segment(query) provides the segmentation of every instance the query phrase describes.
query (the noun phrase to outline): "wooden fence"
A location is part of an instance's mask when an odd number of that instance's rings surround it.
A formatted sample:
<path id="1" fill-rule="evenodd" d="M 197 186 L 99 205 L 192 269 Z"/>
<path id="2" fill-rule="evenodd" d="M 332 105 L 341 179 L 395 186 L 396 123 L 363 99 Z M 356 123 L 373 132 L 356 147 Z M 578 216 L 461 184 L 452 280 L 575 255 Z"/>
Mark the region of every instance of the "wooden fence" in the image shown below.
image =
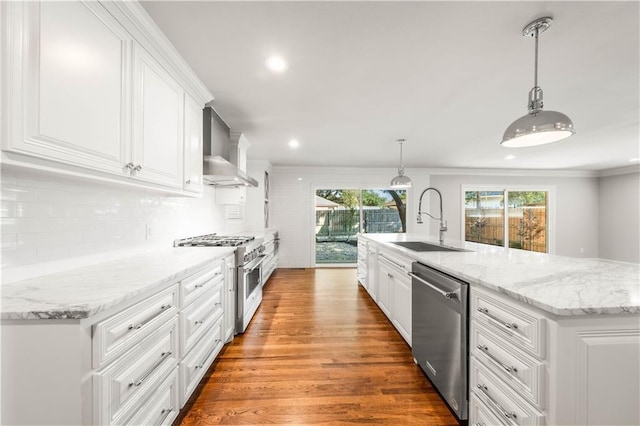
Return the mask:
<path id="1" fill-rule="evenodd" d="M 359 210 L 352 210 L 340 209 L 338 210 L 316 210 L 316 241 L 345 241 L 354 240 L 356 235 L 359 231 Z M 402 232 L 402 226 L 398 211 L 394 209 L 367 209 L 362 211 L 363 217 L 364 231 L 368 233 L 377 233 Z"/>
<path id="2" fill-rule="evenodd" d="M 547 253 L 546 224 L 546 208 L 511 208 L 508 226 L 509 240 L 509 247 Z M 465 239 L 469 241 L 502 246 L 504 242 L 504 221 L 501 209 L 494 211 L 486 209 L 481 216 L 465 216 Z"/>

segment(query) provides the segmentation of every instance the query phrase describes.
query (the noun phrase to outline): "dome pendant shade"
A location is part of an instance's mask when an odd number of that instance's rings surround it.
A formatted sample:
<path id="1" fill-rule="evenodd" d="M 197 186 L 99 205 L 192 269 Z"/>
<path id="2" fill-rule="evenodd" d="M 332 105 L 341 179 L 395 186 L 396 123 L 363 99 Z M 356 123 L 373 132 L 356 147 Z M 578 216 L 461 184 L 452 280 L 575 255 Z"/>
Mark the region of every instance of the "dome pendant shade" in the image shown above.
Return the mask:
<path id="1" fill-rule="evenodd" d="M 506 147 L 527 147 L 541 145 L 558 141 L 573 135 L 575 131 L 572 120 L 565 114 L 555 111 L 543 111 L 543 91 L 538 85 L 538 35 L 548 29 L 553 21 L 551 17 L 544 17 L 529 23 L 523 30 L 523 35 L 527 37 L 535 37 L 535 59 L 534 86 L 529 93 L 528 108 L 528 114 L 517 119 L 504 132 L 501 144 Z"/>
<path id="2" fill-rule="evenodd" d="M 536 112 L 530 113 L 515 120 L 506 130 L 503 136 L 502 145 L 506 147 L 527 147 L 545 144 L 561 140 L 574 134 L 575 132 L 571 119 L 566 115 L 560 112 L 539 110 Z"/>
<path id="3" fill-rule="evenodd" d="M 412 183 L 410 178 L 404 175 L 402 171 L 400 169 L 399 171 L 399 175 L 395 177 L 391 180 L 390 187 L 393 189 L 397 189 L 408 188 L 412 187 Z"/>
<path id="4" fill-rule="evenodd" d="M 393 189 L 403 189 L 412 187 L 412 183 L 410 178 L 404 175 L 404 168 L 402 158 L 402 146 L 406 139 L 398 139 L 398 143 L 400 144 L 400 165 L 398 169 L 398 176 L 394 177 L 391 181 L 390 186 Z"/>

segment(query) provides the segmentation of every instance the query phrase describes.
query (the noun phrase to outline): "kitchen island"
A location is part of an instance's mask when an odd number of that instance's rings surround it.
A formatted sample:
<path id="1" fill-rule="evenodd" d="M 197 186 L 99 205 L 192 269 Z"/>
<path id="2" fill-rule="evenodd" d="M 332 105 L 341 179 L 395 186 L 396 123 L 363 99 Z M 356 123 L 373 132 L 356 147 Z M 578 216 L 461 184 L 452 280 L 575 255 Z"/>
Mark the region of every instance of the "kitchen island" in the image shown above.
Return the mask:
<path id="1" fill-rule="evenodd" d="M 359 280 L 403 336 L 411 326 L 400 321 L 408 303 L 393 299 L 404 296 L 402 281 L 407 277 L 397 278 L 387 271 L 390 263 L 397 266 L 396 273 L 409 272 L 411 262 L 416 261 L 469 283 L 469 424 L 570 424 L 574 425 L 603 424 L 640 424 L 640 411 L 636 403 L 640 398 L 640 265 L 599 259 L 577 259 L 445 239 L 444 246 L 464 251 L 441 251 L 417 252 L 392 243 L 415 241 L 439 244 L 436 239 L 410 234 L 364 234 L 359 237 Z M 406 340 L 411 344 L 411 333 Z"/>

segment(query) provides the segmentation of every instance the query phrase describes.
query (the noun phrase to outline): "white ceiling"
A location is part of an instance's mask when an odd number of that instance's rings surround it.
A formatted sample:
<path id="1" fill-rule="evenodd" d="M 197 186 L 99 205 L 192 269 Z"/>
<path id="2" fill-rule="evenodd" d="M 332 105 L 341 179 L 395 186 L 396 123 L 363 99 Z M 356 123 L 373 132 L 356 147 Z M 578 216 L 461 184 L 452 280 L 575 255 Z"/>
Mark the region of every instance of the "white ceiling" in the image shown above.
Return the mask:
<path id="1" fill-rule="evenodd" d="M 451 167 L 600 170 L 631 165 L 629 159 L 640 157 L 639 135 L 640 99 L 639 53 L 640 13 L 639 2 L 530 2 L 434 1 L 394 2 L 322 2 L 300 1 L 270 2 L 161 1 L 142 4 L 215 97 L 214 106 L 231 128 L 244 131 L 252 145 L 248 158 L 269 160 L 273 165 L 322 166 L 398 166 L 399 158 L 398 138 L 406 138 L 404 161 L 406 167 Z M 533 84 L 534 40 L 520 35 L 526 23 L 542 16 L 553 16 L 553 26 L 540 36 L 539 84 L 544 91 L 545 109 L 564 112 L 573 120 L 577 133 L 562 142 L 537 147 L 517 149 L 500 147 L 501 135 L 510 123 L 527 112 L 527 95 Z M 289 63 L 289 71 L 278 76 L 265 70 L 265 58 L 275 53 L 285 56 Z M 286 146 L 292 137 L 301 141 L 296 151 Z M 517 156 L 512 160 L 504 160 L 507 155 Z"/>

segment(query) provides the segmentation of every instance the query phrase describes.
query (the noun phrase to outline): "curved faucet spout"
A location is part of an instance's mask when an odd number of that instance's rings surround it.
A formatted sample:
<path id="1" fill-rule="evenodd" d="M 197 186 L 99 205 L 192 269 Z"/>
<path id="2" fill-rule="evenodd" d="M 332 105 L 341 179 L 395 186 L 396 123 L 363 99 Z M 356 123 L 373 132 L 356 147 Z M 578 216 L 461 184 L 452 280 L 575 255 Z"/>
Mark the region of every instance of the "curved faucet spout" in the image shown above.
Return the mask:
<path id="1" fill-rule="evenodd" d="M 430 217 L 435 220 L 439 220 L 440 224 L 439 231 L 439 242 L 442 243 L 444 242 L 444 232 L 448 230 L 447 226 L 446 221 L 443 220 L 443 207 L 442 196 L 441 192 L 437 189 L 433 187 L 427 187 L 421 194 L 419 200 L 419 206 L 417 216 L 417 223 L 423 223 L 421 215 L 423 213 L 427 214 Z M 423 197 L 425 193 L 430 190 L 433 190 L 438 194 L 439 198 L 439 206 L 440 216 L 437 218 L 427 212 L 422 212 L 421 206 Z"/>

